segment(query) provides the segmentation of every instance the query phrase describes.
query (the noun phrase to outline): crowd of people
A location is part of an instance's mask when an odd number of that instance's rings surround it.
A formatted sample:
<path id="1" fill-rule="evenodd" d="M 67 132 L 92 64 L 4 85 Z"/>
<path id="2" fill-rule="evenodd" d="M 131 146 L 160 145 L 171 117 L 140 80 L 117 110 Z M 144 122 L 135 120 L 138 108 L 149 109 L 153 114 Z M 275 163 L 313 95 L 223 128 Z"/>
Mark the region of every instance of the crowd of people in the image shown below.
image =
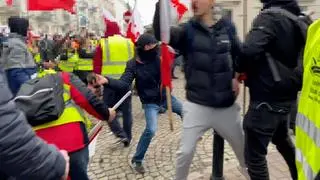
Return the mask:
<path id="1" fill-rule="evenodd" d="M 186 83 L 186 101 L 183 103 L 171 94 L 172 111 L 179 116 L 182 122 L 182 133 L 177 158 L 175 180 L 187 180 L 197 143 L 208 129 L 213 129 L 230 144 L 239 161 L 239 170 L 248 180 L 270 180 L 266 161 L 267 149 L 270 142 L 274 144 L 288 165 L 293 180 L 320 180 L 320 165 L 318 161 L 320 153 L 320 116 L 316 113 L 318 105 L 317 75 L 318 52 L 316 48 L 320 40 L 316 35 L 320 27 L 320 21 L 312 22 L 311 18 L 302 12 L 296 0 L 260 0 L 264 7 L 253 22 L 252 27 L 243 43 L 239 40 L 236 28 L 232 21 L 215 10 L 215 0 L 191 0 L 191 5 L 194 15 L 189 21 L 171 28 L 169 45 L 182 57 Z M 36 37 L 29 36 L 29 20 L 19 17 L 11 17 L 7 20 L 10 32 L 7 37 L 1 36 L 0 87 L 0 180 L 15 179 L 51 180 L 56 179 L 88 180 L 87 169 L 89 161 L 88 145 L 90 141 L 88 134 L 90 130 L 90 118 L 105 120 L 118 141 L 125 148 L 131 146 L 133 121 L 131 97 L 127 98 L 117 110 L 112 108 L 124 94 L 134 88 L 141 102 L 145 116 L 146 126 L 140 138 L 134 155 L 131 160 L 131 166 L 138 173 L 145 174 L 144 159 L 150 144 L 157 131 L 159 113 L 164 112 L 167 108 L 167 93 L 161 81 L 160 26 L 160 8 L 157 2 L 153 23 L 154 34 L 144 33 L 135 42 L 111 28 L 106 27 L 105 37 L 98 37 L 91 33 L 72 34 Z M 240 107 L 236 102 L 239 92 L 240 82 L 248 87 L 250 94 L 249 108 L 242 120 L 240 114 Z M 289 120 L 297 116 L 295 146 L 289 136 Z M 297 114 L 297 98 L 301 90 L 299 109 Z M 120 119 L 124 120 L 121 127 Z"/>

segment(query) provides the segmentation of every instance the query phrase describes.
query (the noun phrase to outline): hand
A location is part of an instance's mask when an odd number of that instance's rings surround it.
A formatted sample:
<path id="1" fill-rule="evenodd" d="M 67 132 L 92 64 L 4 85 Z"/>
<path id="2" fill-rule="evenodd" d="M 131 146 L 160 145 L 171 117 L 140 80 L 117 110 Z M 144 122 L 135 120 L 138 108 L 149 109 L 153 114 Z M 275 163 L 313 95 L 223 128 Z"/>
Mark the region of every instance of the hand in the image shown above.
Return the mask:
<path id="1" fill-rule="evenodd" d="M 108 84 L 109 82 L 107 78 L 101 75 L 96 74 L 96 82 L 100 85 Z"/>
<path id="2" fill-rule="evenodd" d="M 67 180 L 68 179 L 69 169 L 70 163 L 69 165 L 70 157 L 68 155 L 67 151 L 63 150 L 60 150 L 60 152 L 63 156 L 66 162 L 65 173 L 62 178 L 61 180 Z"/>
<path id="3" fill-rule="evenodd" d="M 232 89 L 236 97 L 239 95 L 240 88 L 239 87 L 239 81 L 236 79 L 232 79 Z"/>
<path id="4" fill-rule="evenodd" d="M 116 111 L 112 108 L 108 108 L 109 112 L 109 117 L 108 122 L 110 123 L 115 119 L 116 115 Z"/>

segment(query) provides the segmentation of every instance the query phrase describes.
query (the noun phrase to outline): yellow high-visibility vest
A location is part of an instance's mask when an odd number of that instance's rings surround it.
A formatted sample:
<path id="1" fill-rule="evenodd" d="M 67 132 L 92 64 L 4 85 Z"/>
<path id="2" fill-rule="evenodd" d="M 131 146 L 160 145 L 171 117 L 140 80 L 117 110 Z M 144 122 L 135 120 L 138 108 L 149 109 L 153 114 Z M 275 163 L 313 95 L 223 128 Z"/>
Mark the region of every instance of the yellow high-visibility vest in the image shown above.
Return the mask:
<path id="1" fill-rule="evenodd" d="M 41 63 L 41 58 L 40 53 L 36 53 L 34 57 L 35 61 L 37 64 Z"/>
<path id="2" fill-rule="evenodd" d="M 63 96 L 65 104 L 65 108 L 62 114 L 58 120 L 53 121 L 40 125 L 32 127 L 35 131 L 52 127 L 59 126 L 65 124 L 77 122 L 81 122 L 85 124 L 87 128 L 92 125 L 91 124 L 89 120 L 88 122 L 88 119 L 81 108 L 75 104 L 75 102 L 71 99 L 70 90 L 71 86 L 67 84 L 64 84 L 64 91 Z M 53 74 L 55 70 L 44 70 L 42 76 L 42 77 L 46 75 L 47 74 Z"/>
<path id="3" fill-rule="evenodd" d="M 123 37 L 119 35 L 115 35 L 110 37 L 101 39 L 100 42 L 102 50 L 102 59 L 103 61 L 102 66 L 102 70 L 101 74 L 103 75 L 107 75 L 116 78 L 118 78 L 124 73 L 127 61 L 128 61 L 133 58 L 134 58 L 134 45 L 130 39 Z"/>
<path id="4" fill-rule="evenodd" d="M 59 61 L 58 67 L 62 70 L 60 71 L 67 72 L 73 72 L 74 69 L 76 65 L 79 60 L 79 56 L 78 53 L 68 53 L 68 55 L 70 55 L 68 59 L 66 60 L 68 61 Z"/>
<path id="5" fill-rule="evenodd" d="M 320 169 L 320 97 L 320 20 L 317 20 L 309 27 L 308 32 L 306 45 L 305 47 L 303 64 L 304 68 L 303 79 L 303 85 L 300 98 L 297 117 L 296 122 L 296 162 L 298 173 L 298 180 L 314 180 Z"/>

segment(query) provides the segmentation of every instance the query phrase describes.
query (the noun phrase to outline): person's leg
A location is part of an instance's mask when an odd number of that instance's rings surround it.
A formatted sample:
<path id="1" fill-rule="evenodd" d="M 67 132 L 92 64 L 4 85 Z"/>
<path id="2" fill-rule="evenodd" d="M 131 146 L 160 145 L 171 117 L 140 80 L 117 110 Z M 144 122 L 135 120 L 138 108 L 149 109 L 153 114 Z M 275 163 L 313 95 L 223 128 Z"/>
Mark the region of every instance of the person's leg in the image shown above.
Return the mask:
<path id="1" fill-rule="evenodd" d="M 184 105 L 184 110 L 183 127 L 181 140 L 179 149 L 177 153 L 176 174 L 175 180 L 186 180 L 188 176 L 189 170 L 194 154 L 197 142 L 207 129 L 208 130 L 210 125 L 205 124 L 210 121 L 206 120 L 210 117 L 210 109 L 203 109 L 202 106 L 190 102 L 186 102 Z"/>
<path id="2" fill-rule="evenodd" d="M 183 106 L 180 100 L 178 100 L 175 96 L 171 95 L 171 101 L 172 107 L 172 111 L 177 114 L 182 118 L 183 118 Z M 163 106 L 166 110 L 167 108 L 167 101 L 163 101 L 165 102 L 162 104 L 162 108 Z"/>
<path id="3" fill-rule="evenodd" d="M 244 134 L 242 126 L 242 122 L 240 114 L 240 109 L 239 105 L 235 103 L 234 105 L 228 108 L 224 108 L 214 109 L 213 113 L 214 113 L 213 117 L 211 118 L 213 119 L 212 124 L 212 128 L 222 137 L 229 143 L 236 155 L 239 161 L 241 167 L 246 168 L 246 166 L 244 156 Z"/>
<path id="4" fill-rule="evenodd" d="M 259 104 L 254 103 L 250 103 L 249 109 L 244 118 L 245 142 L 245 156 L 246 164 L 248 167 L 248 172 L 250 176 L 251 180 L 269 180 L 269 175 L 266 158 L 267 152 L 267 148 L 276 129 L 278 125 L 280 120 L 275 117 L 274 115 L 266 105 L 260 106 L 256 106 Z"/>
<path id="5" fill-rule="evenodd" d="M 157 129 L 158 115 L 159 110 L 159 106 L 155 104 L 144 104 L 143 106 L 145 114 L 146 123 L 146 127 L 143 133 L 140 138 L 136 151 L 136 152 L 132 160 L 133 163 L 137 163 L 141 164 L 145 156 L 145 154 L 155 133 Z"/>
<path id="6" fill-rule="evenodd" d="M 288 133 L 288 121 L 290 121 L 290 117 L 286 115 L 282 115 L 282 121 L 279 125 L 276 131 L 273 136 L 272 141 L 273 144 L 275 144 L 277 149 L 283 157 L 289 167 L 290 172 L 293 180 L 297 180 L 297 170 L 295 162 L 295 147 Z"/>
<path id="7" fill-rule="evenodd" d="M 121 107 L 120 107 L 122 112 L 123 122 L 123 129 L 126 134 L 127 137 L 129 142 L 128 145 L 130 144 L 132 137 L 132 104 L 131 97 L 129 97 Z M 126 147 L 126 144 L 125 145 Z"/>
<path id="8" fill-rule="evenodd" d="M 87 172 L 87 169 L 89 161 L 89 152 L 88 147 L 86 147 L 76 152 L 71 153 L 69 154 L 70 158 L 70 170 L 69 175 L 71 179 L 72 180 L 89 180 Z"/>
<path id="9" fill-rule="evenodd" d="M 110 129 L 115 136 L 121 139 L 123 139 L 127 138 L 127 134 L 126 134 L 121 126 L 120 122 L 119 121 L 119 114 L 117 113 L 116 117 L 113 121 L 109 122 L 108 123 L 108 124 L 110 128 Z"/>

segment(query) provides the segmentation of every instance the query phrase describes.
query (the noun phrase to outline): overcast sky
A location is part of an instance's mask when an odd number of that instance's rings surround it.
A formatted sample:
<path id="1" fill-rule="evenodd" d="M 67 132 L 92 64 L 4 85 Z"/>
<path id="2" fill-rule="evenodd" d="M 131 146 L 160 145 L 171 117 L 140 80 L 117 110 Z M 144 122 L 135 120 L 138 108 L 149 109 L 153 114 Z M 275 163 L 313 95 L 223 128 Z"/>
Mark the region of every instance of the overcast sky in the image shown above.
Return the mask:
<path id="1" fill-rule="evenodd" d="M 155 9 L 155 2 L 156 4 L 157 0 L 136 0 L 137 1 L 137 5 L 138 11 L 139 11 L 142 18 L 143 24 L 146 25 L 151 24 L 152 22 Z M 135 0 L 129 0 L 131 7 L 134 7 L 134 2 Z"/>

